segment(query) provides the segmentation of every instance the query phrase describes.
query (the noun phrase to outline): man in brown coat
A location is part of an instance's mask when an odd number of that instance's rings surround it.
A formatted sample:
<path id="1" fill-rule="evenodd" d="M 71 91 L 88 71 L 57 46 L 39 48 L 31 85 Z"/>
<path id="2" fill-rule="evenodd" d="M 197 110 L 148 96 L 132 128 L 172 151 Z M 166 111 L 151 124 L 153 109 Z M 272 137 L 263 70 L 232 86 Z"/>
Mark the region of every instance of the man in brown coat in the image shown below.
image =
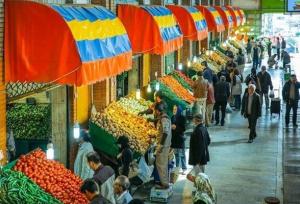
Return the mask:
<path id="1" fill-rule="evenodd" d="M 194 96 L 196 99 L 194 106 L 195 108 L 194 114 L 200 114 L 205 115 L 206 109 L 206 101 L 208 90 L 209 83 L 208 82 L 203 76 L 203 72 L 201 71 L 200 70 L 197 74 L 198 78 L 194 83 L 193 87 L 192 87 L 194 92 Z"/>

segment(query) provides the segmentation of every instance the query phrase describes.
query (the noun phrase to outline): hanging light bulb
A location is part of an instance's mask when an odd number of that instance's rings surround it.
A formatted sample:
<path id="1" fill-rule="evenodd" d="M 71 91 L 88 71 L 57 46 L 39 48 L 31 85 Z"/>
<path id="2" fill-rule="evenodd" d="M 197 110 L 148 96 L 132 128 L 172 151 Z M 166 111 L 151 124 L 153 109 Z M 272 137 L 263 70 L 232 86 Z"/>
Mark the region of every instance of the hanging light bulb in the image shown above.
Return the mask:
<path id="1" fill-rule="evenodd" d="M 197 57 L 195 55 L 193 58 L 193 62 L 196 63 L 197 61 Z"/>
<path id="2" fill-rule="evenodd" d="M 216 46 L 214 46 L 213 49 L 215 52 L 217 50 Z"/>
<path id="3" fill-rule="evenodd" d="M 209 54 L 209 50 L 206 50 L 205 54 L 208 56 Z"/>
<path id="4" fill-rule="evenodd" d="M 78 122 L 76 122 L 73 128 L 73 135 L 74 139 L 78 139 L 80 136 L 80 127 Z"/>
<path id="5" fill-rule="evenodd" d="M 152 91 L 151 86 L 152 85 L 148 84 L 147 89 L 147 93 L 151 93 Z"/>
<path id="6" fill-rule="evenodd" d="M 183 69 L 183 65 L 184 64 L 180 63 L 178 65 L 178 70 L 182 70 Z"/>
<path id="7" fill-rule="evenodd" d="M 139 100 L 141 99 L 141 93 L 140 89 L 137 89 L 136 92 L 136 99 Z"/>
<path id="8" fill-rule="evenodd" d="M 225 47 L 226 46 L 226 42 L 225 41 L 222 45 Z"/>
<path id="9" fill-rule="evenodd" d="M 155 90 L 158 91 L 159 91 L 160 87 L 160 86 L 159 82 L 156 82 L 155 86 Z"/>
<path id="10" fill-rule="evenodd" d="M 53 160 L 54 158 L 54 153 L 53 142 L 52 144 L 51 142 L 47 144 L 46 158 L 50 160 Z"/>
<path id="11" fill-rule="evenodd" d="M 191 67 L 191 62 L 192 61 L 188 60 L 187 65 L 187 67 Z"/>

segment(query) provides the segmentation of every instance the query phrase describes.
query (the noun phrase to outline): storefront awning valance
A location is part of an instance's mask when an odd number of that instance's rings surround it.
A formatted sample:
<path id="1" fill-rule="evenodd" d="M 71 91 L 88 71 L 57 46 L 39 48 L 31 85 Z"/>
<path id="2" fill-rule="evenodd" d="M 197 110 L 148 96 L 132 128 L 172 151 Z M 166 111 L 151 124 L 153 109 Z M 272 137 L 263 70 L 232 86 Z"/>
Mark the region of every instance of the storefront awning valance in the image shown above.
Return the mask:
<path id="1" fill-rule="evenodd" d="M 224 27 L 223 21 L 219 13 L 214 7 L 204 6 L 196 6 L 196 7 L 204 16 L 206 20 L 208 27 L 208 31 L 211 32 L 221 32 L 225 30 L 225 25 Z"/>
<path id="2" fill-rule="evenodd" d="M 200 41 L 208 37 L 208 29 L 206 21 L 204 17 L 200 11 L 194 7 L 187 6 L 167 5 L 167 8 L 170 9 L 175 16 L 183 33 L 184 38 L 189 40 Z"/>
<path id="3" fill-rule="evenodd" d="M 215 6 L 214 8 L 218 11 L 221 16 L 221 17 L 226 28 L 230 28 L 233 27 L 234 21 L 233 23 L 233 18 L 229 11 L 226 7 L 222 6 L 223 7 L 219 6 Z"/>
<path id="4" fill-rule="evenodd" d="M 102 7 L 84 7 L 48 5 L 27 1 L 12 1 L 8 0 L 5 5 L 5 50 L 6 82 L 35 82 L 77 85 L 78 86 L 93 83 L 118 74 L 131 68 L 132 64 L 132 52 L 130 43 L 125 29 L 120 20 L 110 11 Z"/>
<path id="5" fill-rule="evenodd" d="M 246 17 L 244 11 L 238 7 L 236 7 L 237 10 L 241 19 L 241 23 L 243 26 L 246 22 Z"/>
<path id="6" fill-rule="evenodd" d="M 124 25 L 128 33 L 128 35 L 132 45 L 132 49 L 134 53 L 141 53 L 158 54 L 162 55 L 178 50 L 183 44 L 183 36 L 178 24 L 177 23 L 175 17 L 169 9 L 165 7 L 161 6 L 140 6 L 124 4 L 119 4 L 117 8 L 118 17 L 120 18 Z"/>
<path id="7" fill-rule="evenodd" d="M 236 27 L 240 26 L 242 22 L 241 19 L 240 15 L 237 9 L 235 8 L 237 7 L 226 6 L 226 7 L 229 11 L 232 16 L 234 24 L 234 27 Z"/>

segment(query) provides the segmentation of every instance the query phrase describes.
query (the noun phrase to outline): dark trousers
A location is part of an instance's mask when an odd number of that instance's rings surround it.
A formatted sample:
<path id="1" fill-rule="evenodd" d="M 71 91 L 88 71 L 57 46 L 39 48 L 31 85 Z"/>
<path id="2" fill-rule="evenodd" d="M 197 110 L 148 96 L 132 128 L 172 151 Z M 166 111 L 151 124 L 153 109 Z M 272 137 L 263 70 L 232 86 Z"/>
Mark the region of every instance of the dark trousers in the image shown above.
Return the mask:
<path id="1" fill-rule="evenodd" d="M 241 106 L 241 95 L 234 95 L 234 100 L 235 108 L 239 110 Z"/>
<path id="2" fill-rule="evenodd" d="M 286 108 L 285 121 L 287 125 L 289 124 L 290 120 L 290 112 L 292 108 L 293 110 L 293 124 L 295 125 L 297 122 L 297 115 L 298 101 L 293 101 L 295 102 L 289 102 L 286 104 Z"/>
<path id="3" fill-rule="evenodd" d="M 224 102 L 216 101 L 215 106 L 215 111 L 216 109 L 215 116 L 216 123 L 219 123 L 219 112 L 221 108 L 221 124 L 224 124 L 225 114 L 226 109 L 227 101 Z"/>
<path id="4" fill-rule="evenodd" d="M 256 136 L 256 131 L 257 117 L 253 117 L 252 115 L 249 115 L 248 118 L 250 132 L 249 136 L 249 140 L 253 140 Z"/>
<path id="5" fill-rule="evenodd" d="M 259 65 L 259 58 L 253 58 L 253 68 L 257 69 L 258 65 Z"/>
<path id="6" fill-rule="evenodd" d="M 277 60 L 280 60 L 280 48 L 277 48 Z"/>

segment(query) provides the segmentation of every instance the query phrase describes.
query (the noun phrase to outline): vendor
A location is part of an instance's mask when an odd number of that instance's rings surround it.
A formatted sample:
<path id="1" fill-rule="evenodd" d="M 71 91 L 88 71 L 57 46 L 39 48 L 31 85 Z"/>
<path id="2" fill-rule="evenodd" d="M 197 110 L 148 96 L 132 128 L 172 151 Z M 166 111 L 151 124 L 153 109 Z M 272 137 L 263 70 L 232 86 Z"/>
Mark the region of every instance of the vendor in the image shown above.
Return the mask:
<path id="1" fill-rule="evenodd" d="M 74 173 L 84 180 L 88 178 L 92 178 L 94 173 L 92 169 L 88 166 L 87 159 L 87 157 L 86 157 L 90 152 L 94 152 L 94 150 L 92 145 L 90 142 L 90 136 L 87 130 L 81 130 L 80 132 L 79 145 L 79 149 L 75 160 L 74 167 Z"/>
<path id="2" fill-rule="evenodd" d="M 168 163 L 168 156 L 171 144 L 172 134 L 171 125 L 171 121 L 169 117 L 165 112 L 165 107 L 164 105 L 160 103 L 155 105 L 155 113 L 158 117 L 157 128 L 159 132 L 159 142 L 157 147 L 156 158 L 156 167 L 159 175 L 160 181 L 160 185 L 156 186 L 157 188 L 164 189 L 168 189 L 169 187 Z"/>
<path id="3" fill-rule="evenodd" d="M 86 179 L 83 183 L 80 188 L 81 193 L 83 193 L 89 201 L 90 204 L 109 204 L 110 202 L 101 195 L 99 187 L 97 183 L 92 179 Z"/>
<path id="4" fill-rule="evenodd" d="M 123 175 L 128 177 L 130 168 L 130 165 L 133 159 L 133 154 L 131 149 L 130 148 L 129 143 L 129 139 L 125 136 L 120 136 L 117 141 L 117 145 L 119 146 L 120 152 L 118 156 L 117 157 L 118 161 L 120 165 L 119 172 L 120 175 Z"/>

